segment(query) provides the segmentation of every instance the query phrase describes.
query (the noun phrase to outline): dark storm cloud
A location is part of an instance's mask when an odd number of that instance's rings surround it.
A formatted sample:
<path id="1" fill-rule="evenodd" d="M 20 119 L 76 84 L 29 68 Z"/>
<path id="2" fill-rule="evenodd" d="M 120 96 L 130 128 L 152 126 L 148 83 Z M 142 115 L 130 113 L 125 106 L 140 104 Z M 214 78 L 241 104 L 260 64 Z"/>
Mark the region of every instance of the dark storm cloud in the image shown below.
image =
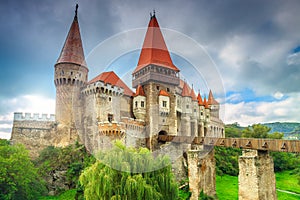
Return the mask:
<path id="1" fill-rule="evenodd" d="M 10 97 L 17 95 L 32 93 L 36 93 L 43 94 L 50 97 L 54 97 L 53 72 L 53 67 L 62 47 L 74 16 L 75 5 L 75 1 L 55 1 L 49 0 L 39 1 L 35 0 L 19 1 L 14 0 L 10 1 L 1 2 L 0 12 L 1 16 L 0 21 L 1 25 L 0 38 L 0 64 L 2 72 L 0 75 L 2 85 L 7 87 L 0 87 L 0 95 Z M 97 43 L 112 34 L 112 30 L 110 22 L 115 17 L 111 15 L 106 1 L 90 1 L 79 6 L 79 20 L 81 28 L 81 32 L 86 52 L 90 51 Z"/>

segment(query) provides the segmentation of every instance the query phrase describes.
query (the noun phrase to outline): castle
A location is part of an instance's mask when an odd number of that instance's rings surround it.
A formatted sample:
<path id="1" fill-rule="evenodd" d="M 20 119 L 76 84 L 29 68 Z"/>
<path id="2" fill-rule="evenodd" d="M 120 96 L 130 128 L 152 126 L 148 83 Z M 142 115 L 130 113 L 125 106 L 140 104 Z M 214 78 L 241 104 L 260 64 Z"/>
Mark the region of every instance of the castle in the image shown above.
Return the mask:
<path id="1" fill-rule="evenodd" d="M 158 135 L 192 136 L 199 137 L 209 136 L 214 137 L 225 137 L 223 122 L 219 119 L 219 104 L 213 96 L 212 91 L 209 92 L 208 98 L 202 98 L 200 93 L 196 95 L 194 89 L 185 81 L 180 78 L 180 69 L 173 63 L 155 14 L 151 16 L 137 65 L 132 74 L 132 88 L 136 88 L 134 93 L 113 71 L 104 72 L 89 81 L 88 77 L 89 69 L 85 60 L 76 7 L 75 15 L 60 55 L 54 67 L 54 82 L 56 89 L 56 114 L 51 116 L 26 113 L 14 113 L 14 121 L 11 140 L 16 143 L 20 142 L 26 145 L 31 151 L 33 157 L 37 155 L 38 151 L 49 145 L 64 146 L 77 141 L 84 144 L 91 152 L 107 147 L 115 139 L 123 140 L 127 146 L 146 147 L 153 151 L 160 148 L 162 144 L 158 140 Z"/>

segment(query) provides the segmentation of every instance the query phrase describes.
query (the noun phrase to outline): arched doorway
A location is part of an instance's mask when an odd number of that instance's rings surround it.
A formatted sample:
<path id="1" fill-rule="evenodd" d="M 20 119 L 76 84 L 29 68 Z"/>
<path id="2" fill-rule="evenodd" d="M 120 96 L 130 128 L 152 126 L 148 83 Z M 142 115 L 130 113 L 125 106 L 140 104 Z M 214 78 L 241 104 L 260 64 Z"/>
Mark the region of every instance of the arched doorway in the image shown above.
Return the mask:
<path id="1" fill-rule="evenodd" d="M 167 132 L 163 130 L 161 130 L 158 135 L 159 136 L 166 136 L 167 134 Z M 166 142 L 167 141 L 160 140 L 158 136 L 158 143 L 161 144 L 165 144 Z"/>

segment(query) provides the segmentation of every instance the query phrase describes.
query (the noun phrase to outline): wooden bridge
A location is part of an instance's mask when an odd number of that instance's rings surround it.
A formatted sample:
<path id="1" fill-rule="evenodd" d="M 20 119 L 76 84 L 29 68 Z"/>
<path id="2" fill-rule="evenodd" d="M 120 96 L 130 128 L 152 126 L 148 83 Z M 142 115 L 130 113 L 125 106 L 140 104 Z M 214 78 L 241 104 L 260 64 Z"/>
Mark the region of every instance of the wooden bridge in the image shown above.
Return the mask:
<path id="1" fill-rule="evenodd" d="M 288 140 L 260 138 L 224 138 L 202 137 L 182 136 L 162 135 L 158 135 L 158 141 L 163 142 L 185 143 L 192 144 L 208 145 L 228 147 L 238 148 L 245 149 L 252 149 L 257 150 L 274 151 L 285 152 L 300 153 L 300 140 Z"/>

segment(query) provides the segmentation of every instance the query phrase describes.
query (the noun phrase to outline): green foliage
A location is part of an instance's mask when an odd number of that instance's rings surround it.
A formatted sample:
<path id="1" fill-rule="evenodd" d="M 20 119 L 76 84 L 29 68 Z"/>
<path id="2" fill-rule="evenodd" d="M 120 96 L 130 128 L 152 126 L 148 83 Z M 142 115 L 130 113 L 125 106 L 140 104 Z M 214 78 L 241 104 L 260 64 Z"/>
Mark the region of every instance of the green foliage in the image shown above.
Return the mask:
<path id="1" fill-rule="evenodd" d="M 274 133 L 268 134 L 268 138 L 273 139 L 282 139 L 284 135 L 283 133 L 276 132 L 272 132 Z"/>
<path id="2" fill-rule="evenodd" d="M 67 146 L 63 148 L 56 147 L 50 146 L 42 150 L 38 158 L 34 161 L 36 166 L 39 168 L 39 174 L 45 178 L 50 175 L 53 171 L 58 170 L 67 170 L 66 177 L 69 188 L 73 188 L 77 187 L 78 179 L 81 172 L 85 167 L 89 166 L 95 162 L 95 158 L 88 153 L 83 145 L 76 144 Z"/>
<path id="3" fill-rule="evenodd" d="M 73 189 L 66 191 L 61 194 L 57 196 L 50 196 L 40 197 L 39 200 L 75 200 L 76 196 L 77 189 L 76 191 L 76 189 Z"/>
<path id="4" fill-rule="evenodd" d="M 80 182 L 84 187 L 84 195 L 86 200 L 97 199 L 138 199 L 136 200 L 145 199 L 177 199 L 178 195 L 177 185 L 174 180 L 169 159 L 159 156 L 154 159 L 149 150 L 142 148 L 138 149 L 131 148 L 127 148 L 119 142 L 117 142 L 114 147 L 114 148 L 109 151 L 99 153 L 99 159 L 96 163 L 84 170 L 80 177 Z M 158 170 L 152 171 L 150 170 L 155 168 Z M 161 166 L 166 166 L 162 168 Z"/>
<path id="5" fill-rule="evenodd" d="M 242 131 L 242 137 L 247 138 L 268 138 L 268 134 L 271 129 L 271 128 L 268 127 L 260 124 L 253 124 L 253 125 L 246 128 Z"/>
<path id="6" fill-rule="evenodd" d="M 242 129 L 239 125 L 235 123 L 236 124 L 225 125 L 225 136 L 228 138 L 240 138 L 242 135 Z"/>
<path id="7" fill-rule="evenodd" d="M 238 167 L 238 158 L 241 154 L 242 150 L 236 148 L 222 147 L 215 147 L 215 151 L 216 167 L 216 171 L 218 175 L 221 175 L 226 174 L 234 176 L 238 175 L 239 170 Z"/>
<path id="8" fill-rule="evenodd" d="M 290 153 L 282 152 L 270 152 L 270 154 L 273 158 L 274 162 L 274 170 L 275 172 L 279 172 L 288 170 L 292 170 L 298 168 L 300 165 L 300 158 L 299 154 Z"/>
<path id="9" fill-rule="evenodd" d="M 201 200 L 214 200 L 214 198 L 205 194 L 202 189 L 201 191 L 198 199 Z"/>
<path id="10" fill-rule="evenodd" d="M 0 192 L 0 199 L 23 199 L 34 199 L 44 193 L 46 190 L 44 183 L 39 177 L 36 169 L 30 159 L 28 152 L 23 145 L 10 145 L 8 141 L 4 140 L 0 140 Z"/>

